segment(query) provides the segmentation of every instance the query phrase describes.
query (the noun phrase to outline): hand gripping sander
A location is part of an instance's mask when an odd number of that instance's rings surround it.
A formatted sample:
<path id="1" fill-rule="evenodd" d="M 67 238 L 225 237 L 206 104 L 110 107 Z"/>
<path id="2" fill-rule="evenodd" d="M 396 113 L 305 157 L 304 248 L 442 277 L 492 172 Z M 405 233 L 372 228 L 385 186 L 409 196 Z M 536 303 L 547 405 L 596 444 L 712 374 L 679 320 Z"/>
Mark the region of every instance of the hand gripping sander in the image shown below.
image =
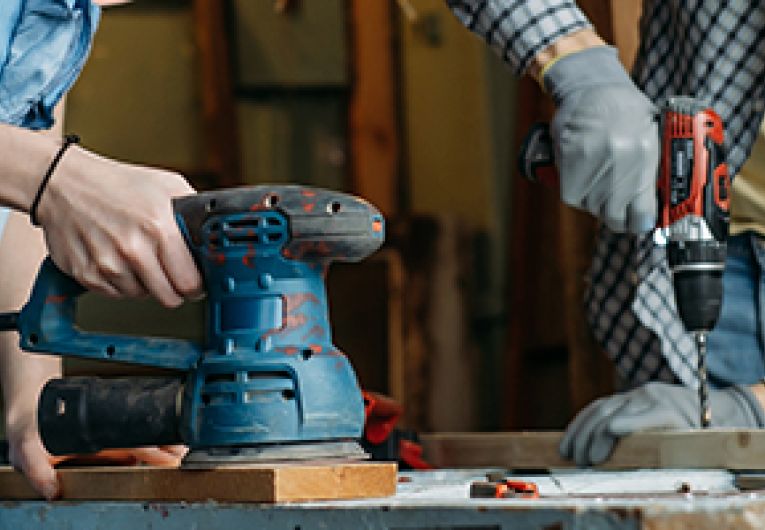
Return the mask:
<path id="1" fill-rule="evenodd" d="M 365 458 L 356 441 L 363 433 L 364 403 L 355 375 L 346 357 L 332 343 L 324 278 L 331 261 L 358 262 L 378 249 L 384 238 L 384 217 L 366 201 L 343 193 L 292 185 L 264 185 L 201 193 L 173 200 L 177 221 L 204 278 L 206 293 L 206 332 L 204 345 L 178 339 L 102 335 L 79 330 L 74 323 L 77 299 L 85 289 L 57 269 L 49 257 L 43 263 L 28 303 L 14 319 L 22 348 L 27 351 L 146 365 L 183 371 L 178 377 L 104 379 L 85 377 L 51 380 L 43 390 L 38 409 L 38 422 L 43 443 L 54 454 L 93 452 L 102 448 L 185 443 L 191 450 L 183 465 L 201 467 L 252 461 L 327 458 Z"/>

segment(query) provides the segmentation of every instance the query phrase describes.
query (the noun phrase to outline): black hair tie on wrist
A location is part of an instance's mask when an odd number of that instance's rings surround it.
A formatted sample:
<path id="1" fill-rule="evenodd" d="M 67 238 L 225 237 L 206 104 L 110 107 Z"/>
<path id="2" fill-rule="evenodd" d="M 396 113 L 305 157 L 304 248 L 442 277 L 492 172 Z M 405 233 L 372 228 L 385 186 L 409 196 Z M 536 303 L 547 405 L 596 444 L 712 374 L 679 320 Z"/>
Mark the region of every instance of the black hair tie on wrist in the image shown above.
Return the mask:
<path id="1" fill-rule="evenodd" d="M 64 136 L 64 141 L 47 170 L 43 178 L 35 196 L 29 211 L 30 220 L 34 226 L 40 226 L 37 215 L 37 210 L 44 191 L 58 164 L 68 148 L 73 144 L 79 143 L 80 139 L 78 135 L 73 134 Z"/>

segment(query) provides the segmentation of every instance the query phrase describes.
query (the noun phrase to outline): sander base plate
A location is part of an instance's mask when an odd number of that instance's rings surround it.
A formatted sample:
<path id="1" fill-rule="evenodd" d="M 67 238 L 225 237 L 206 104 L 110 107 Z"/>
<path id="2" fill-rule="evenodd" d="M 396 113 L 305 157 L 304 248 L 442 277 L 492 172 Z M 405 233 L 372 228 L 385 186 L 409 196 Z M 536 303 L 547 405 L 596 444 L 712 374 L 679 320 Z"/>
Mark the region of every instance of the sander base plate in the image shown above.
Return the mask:
<path id="1" fill-rule="evenodd" d="M 181 467 L 189 469 L 209 469 L 230 466 L 238 466 L 250 464 L 262 464 L 278 462 L 297 462 L 307 460 L 367 460 L 369 456 L 356 441 L 342 440 L 341 441 L 270 444 L 250 446 L 216 447 L 198 448 L 191 450 L 183 460 Z"/>

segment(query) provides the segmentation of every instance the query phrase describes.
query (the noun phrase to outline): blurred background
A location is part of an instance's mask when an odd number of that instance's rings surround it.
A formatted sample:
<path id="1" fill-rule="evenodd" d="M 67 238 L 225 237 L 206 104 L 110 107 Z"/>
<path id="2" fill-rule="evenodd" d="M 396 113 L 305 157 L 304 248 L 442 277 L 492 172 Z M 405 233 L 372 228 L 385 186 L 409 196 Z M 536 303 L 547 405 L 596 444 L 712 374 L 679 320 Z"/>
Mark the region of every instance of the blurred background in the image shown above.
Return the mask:
<path id="1" fill-rule="evenodd" d="M 182 171 L 198 189 L 275 182 L 294 182 L 348 191 L 366 197 L 386 214 L 388 235 L 385 249 L 362 265 L 337 266 L 330 272 L 329 287 L 335 343 L 351 357 L 364 388 L 390 394 L 405 405 L 404 426 L 422 431 L 561 428 L 582 405 L 613 388 L 612 368 L 592 342 L 582 319 L 580 304 L 595 226 L 590 219 L 561 206 L 556 193 L 522 183 L 515 168 L 515 150 L 526 128 L 550 114 L 550 104 L 532 80 L 519 81 L 494 53 L 455 19 L 442 0 L 226 0 L 143 0 L 105 10 L 90 60 L 67 101 L 65 131 L 79 133 L 86 147 L 113 158 Z M 113 302 L 90 297 L 77 316 L 86 329 L 200 338 L 202 309 L 192 304 L 171 312 L 146 302 L 122 302 L 118 312 Z M 639 1 L 579 1 L 605 38 L 618 45 L 626 64 L 635 51 Z M 115 370 L 115 366 L 67 361 L 67 372 Z"/>

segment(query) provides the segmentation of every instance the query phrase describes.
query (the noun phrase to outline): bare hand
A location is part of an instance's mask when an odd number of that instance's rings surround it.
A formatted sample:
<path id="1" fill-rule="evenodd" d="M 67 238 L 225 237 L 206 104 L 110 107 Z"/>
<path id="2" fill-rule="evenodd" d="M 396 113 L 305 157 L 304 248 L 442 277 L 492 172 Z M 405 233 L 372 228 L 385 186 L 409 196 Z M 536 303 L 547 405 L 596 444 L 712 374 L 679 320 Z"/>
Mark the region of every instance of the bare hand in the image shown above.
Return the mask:
<path id="1" fill-rule="evenodd" d="M 202 282 L 191 255 L 181 235 L 173 214 L 171 198 L 191 194 L 195 191 L 180 174 L 113 161 L 73 146 L 65 154 L 44 192 L 38 210 L 38 217 L 43 227 L 51 256 L 58 267 L 89 289 L 114 297 L 139 297 L 149 294 L 168 307 L 177 307 L 185 299 L 201 294 Z"/>
<path id="2" fill-rule="evenodd" d="M 13 467 L 23 473 L 33 488 L 48 500 L 60 497 L 61 488 L 54 465 L 73 460 L 80 464 L 119 465 L 134 465 L 143 464 L 162 467 L 178 467 L 187 451 L 186 446 L 167 446 L 104 450 L 92 455 L 52 456 L 43 445 L 36 427 L 34 416 L 30 414 L 9 425 L 9 458 Z"/>

